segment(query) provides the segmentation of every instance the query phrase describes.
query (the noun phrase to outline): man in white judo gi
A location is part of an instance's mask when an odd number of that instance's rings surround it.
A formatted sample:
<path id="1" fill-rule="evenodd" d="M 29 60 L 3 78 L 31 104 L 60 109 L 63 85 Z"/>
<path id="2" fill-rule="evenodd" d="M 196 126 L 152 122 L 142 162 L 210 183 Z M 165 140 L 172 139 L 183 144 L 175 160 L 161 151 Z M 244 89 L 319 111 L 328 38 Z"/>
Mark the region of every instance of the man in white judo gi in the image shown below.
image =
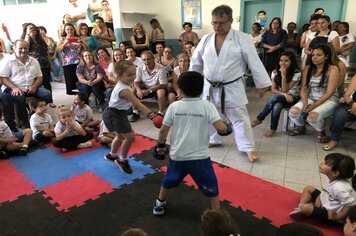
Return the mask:
<path id="1" fill-rule="evenodd" d="M 250 161 L 254 162 L 257 158 L 253 133 L 248 112 L 245 106 L 248 102 L 242 77 L 248 66 L 252 72 L 254 82 L 259 93 L 263 95 L 268 87 L 271 86 L 271 81 L 256 51 L 251 38 L 246 34 L 235 30 L 231 28 L 233 22 L 232 13 L 232 9 L 226 5 L 222 5 L 215 8 L 212 12 L 212 24 L 214 32 L 204 36 L 203 37 L 195 50 L 191 61 L 190 70 L 203 73 L 205 79 L 203 95 L 203 99 L 207 99 L 214 103 L 220 112 L 228 117 L 232 124 L 235 138 L 239 151 L 246 152 Z M 222 137 L 215 132 L 210 137 L 210 145 L 222 144 Z"/>

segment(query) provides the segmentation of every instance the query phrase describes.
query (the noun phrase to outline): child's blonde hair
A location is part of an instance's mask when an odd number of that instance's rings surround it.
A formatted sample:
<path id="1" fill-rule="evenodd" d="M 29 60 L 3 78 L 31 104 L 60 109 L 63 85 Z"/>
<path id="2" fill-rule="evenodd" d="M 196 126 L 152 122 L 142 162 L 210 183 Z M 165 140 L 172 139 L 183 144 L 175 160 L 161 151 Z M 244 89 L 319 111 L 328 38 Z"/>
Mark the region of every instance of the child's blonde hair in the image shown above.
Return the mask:
<path id="1" fill-rule="evenodd" d="M 125 71 L 131 67 L 135 65 L 130 61 L 126 60 L 122 60 L 124 61 L 115 62 L 114 65 L 114 70 L 117 76 L 122 76 Z"/>
<path id="2" fill-rule="evenodd" d="M 72 111 L 67 107 L 64 105 L 59 105 L 57 111 L 57 113 L 58 117 L 59 117 L 64 114 L 67 113 L 71 114 L 72 116 Z"/>

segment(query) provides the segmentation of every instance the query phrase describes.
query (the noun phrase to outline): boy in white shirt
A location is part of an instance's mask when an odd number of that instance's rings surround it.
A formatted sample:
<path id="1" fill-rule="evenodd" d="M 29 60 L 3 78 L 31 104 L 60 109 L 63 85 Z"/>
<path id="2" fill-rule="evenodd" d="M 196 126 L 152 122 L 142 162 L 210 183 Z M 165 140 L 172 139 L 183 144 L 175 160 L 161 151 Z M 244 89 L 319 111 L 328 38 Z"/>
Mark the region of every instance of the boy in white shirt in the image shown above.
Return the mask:
<path id="1" fill-rule="evenodd" d="M 171 142 L 170 153 L 170 158 L 167 172 L 164 177 L 158 197 L 154 204 L 153 215 L 163 215 L 166 203 L 166 198 L 170 188 L 177 187 L 186 175 L 190 174 L 205 196 L 210 197 L 210 204 L 212 209 L 219 209 L 220 205 L 218 197 L 219 190 L 217 181 L 209 154 L 209 125 L 211 125 L 217 130 L 220 135 L 229 135 L 232 131 L 231 127 L 227 126 L 221 118 L 215 106 L 208 101 L 200 99 L 204 84 L 204 77 L 198 72 L 189 71 L 181 74 L 178 80 L 178 94 L 181 100 L 175 102 L 170 105 L 164 117 L 163 124 L 159 133 L 158 144 L 156 148 L 158 154 L 163 155 L 167 150 L 165 146 L 166 137 L 171 129 L 170 142 Z"/>
<path id="2" fill-rule="evenodd" d="M 51 140 L 54 136 L 54 126 L 52 118 L 48 113 L 46 113 L 47 109 L 47 105 L 45 101 L 37 99 L 34 99 L 31 104 L 31 106 L 35 109 L 35 113 L 31 116 L 30 121 L 30 126 L 33 133 L 33 139 L 34 139 L 40 142 L 47 142 Z"/>
<path id="3" fill-rule="evenodd" d="M 0 120 L 0 158 L 7 158 L 7 156 L 14 154 L 18 154 L 22 156 L 26 155 L 28 150 L 29 145 L 31 141 L 32 132 L 31 129 L 27 128 L 19 131 L 15 133 L 12 133 L 8 125 L 2 120 Z M 2 110 L 0 107 L 0 117 L 2 117 Z"/>
<path id="4" fill-rule="evenodd" d="M 93 113 L 92 109 L 88 104 L 87 106 L 88 100 L 88 95 L 84 93 L 80 92 L 75 95 L 74 102 L 71 108 L 74 114 L 75 118 L 75 119 L 81 126 L 84 130 L 89 130 L 94 129 L 98 130 L 98 127 L 101 121 L 102 120 L 94 120 L 93 117 Z"/>

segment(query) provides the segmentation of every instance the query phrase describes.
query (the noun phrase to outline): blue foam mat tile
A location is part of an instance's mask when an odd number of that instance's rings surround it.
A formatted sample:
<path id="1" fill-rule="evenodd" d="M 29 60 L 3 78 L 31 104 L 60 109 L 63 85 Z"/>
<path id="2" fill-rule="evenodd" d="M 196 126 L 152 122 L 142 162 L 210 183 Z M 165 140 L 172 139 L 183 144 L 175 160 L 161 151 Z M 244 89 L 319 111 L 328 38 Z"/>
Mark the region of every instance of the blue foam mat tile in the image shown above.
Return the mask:
<path id="1" fill-rule="evenodd" d="M 129 185 L 135 180 L 144 178 L 145 175 L 152 174 L 157 171 L 150 166 L 141 161 L 139 161 L 133 158 L 129 158 L 130 165 L 133 170 L 133 174 L 126 174 L 121 172 L 119 168 L 115 163 L 108 161 L 103 158 L 107 151 L 106 149 L 96 149 L 89 153 L 85 153 L 71 158 L 71 161 L 94 173 L 97 177 L 102 177 L 103 181 L 110 183 L 112 187 L 119 187 L 125 184 Z"/>
<path id="2" fill-rule="evenodd" d="M 85 168 L 75 163 L 70 161 L 70 159 L 64 158 L 50 149 L 39 149 L 34 152 L 28 153 L 28 155 L 24 157 L 14 158 L 10 159 L 10 162 L 18 168 L 20 172 L 24 174 L 26 178 L 30 179 L 30 182 L 34 184 L 37 189 L 40 189 L 50 185 L 55 185 L 60 181 L 66 179 L 71 179 L 73 176 L 82 174 L 86 172 Z"/>

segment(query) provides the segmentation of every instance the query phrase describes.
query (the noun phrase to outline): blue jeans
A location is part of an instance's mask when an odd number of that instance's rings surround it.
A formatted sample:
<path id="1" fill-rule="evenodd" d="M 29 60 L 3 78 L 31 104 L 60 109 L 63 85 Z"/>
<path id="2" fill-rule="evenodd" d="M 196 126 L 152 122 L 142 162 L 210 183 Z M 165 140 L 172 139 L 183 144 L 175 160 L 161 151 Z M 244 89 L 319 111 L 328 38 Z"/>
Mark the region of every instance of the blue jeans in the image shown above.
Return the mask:
<path id="1" fill-rule="evenodd" d="M 101 106 L 105 104 L 105 94 L 104 96 L 105 88 L 104 84 L 102 81 L 92 86 L 89 86 L 85 84 L 83 84 L 79 82 L 77 84 L 77 89 L 81 92 L 86 93 L 88 96 L 89 97 L 92 91 L 93 93 Z"/>
<path id="2" fill-rule="evenodd" d="M 340 139 L 346 123 L 350 121 L 356 121 L 356 116 L 348 112 L 348 108 L 345 105 L 341 104 L 340 104 L 334 113 L 333 116 L 332 122 L 330 127 L 331 135 L 331 140 L 338 142 Z"/>
<path id="3" fill-rule="evenodd" d="M 38 87 L 36 93 L 34 94 L 26 94 L 15 96 L 11 96 L 12 89 L 7 88 L 3 91 L 9 96 L 11 101 L 10 102 L 13 110 L 9 110 L 11 114 L 10 113 L 10 118 L 14 117 L 14 111 L 13 107 L 15 106 L 16 111 L 19 119 L 24 127 L 29 127 L 28 124 L 29 126 L 28 116 L 26 108 L 26 97 L 33 97 L 38 98 L 45 101 L 47 103 L 52 103 L 53 101 L 51 92 L 43 87 Z M 10 124 L 9 127 L 11 127 Z"/>
<path id="4" fill-rule="evenodd" d="M 257 117 L 258 121 L 263 121 L 271 112 L 271 122 L 270 129 L 273 130 L 277 130 L 280 114 L 283 108 L 289 108 L 298 102 L 299 98 L 299 96 L 293 96 L 293 100 L 290 104 L 283 95 L 279 95 L 273 94 L 269 99 L 263 110 Z"/>
<path id="5" fill-rule="evenodd" d="M 16 128 L 15 116 L 14 109 L 14 105 L 12 101 L 11 95 L 8 94 L 3 92 L 0 92 L 0 105 L 2 109 L 6 124 L 8 125 L 11 130 L 15 130 Z"/>

